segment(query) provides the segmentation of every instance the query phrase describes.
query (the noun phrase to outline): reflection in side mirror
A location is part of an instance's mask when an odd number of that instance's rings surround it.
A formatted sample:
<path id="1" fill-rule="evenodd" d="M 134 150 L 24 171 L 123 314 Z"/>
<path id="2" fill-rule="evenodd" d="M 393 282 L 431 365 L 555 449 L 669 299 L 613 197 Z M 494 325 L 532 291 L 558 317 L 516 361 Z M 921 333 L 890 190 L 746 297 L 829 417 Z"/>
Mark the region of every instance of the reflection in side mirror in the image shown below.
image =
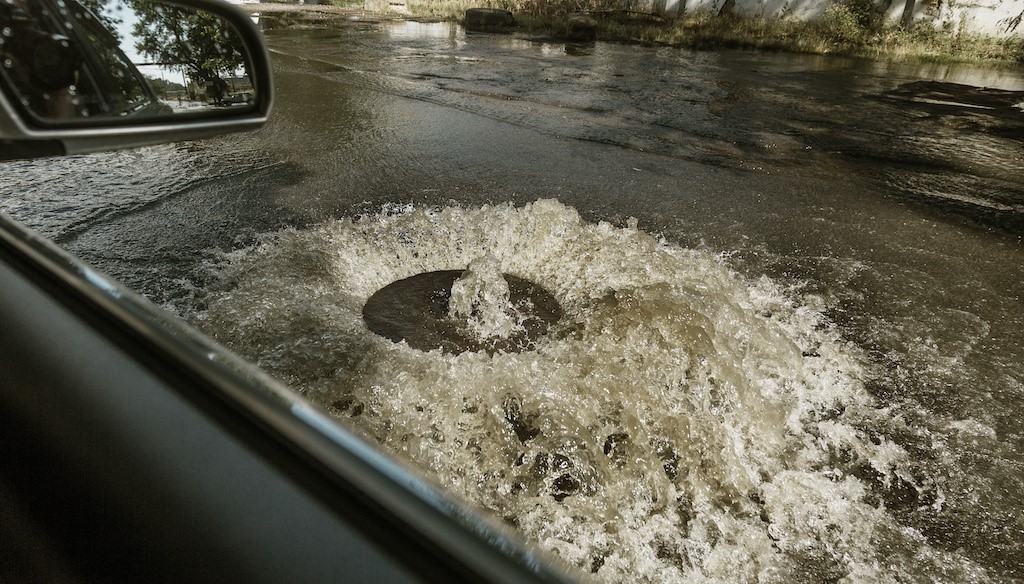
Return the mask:
<path id="1" fill-rule="evenodd" d="M 266 122 L 274 99 L 270 63 L 263 37 L 252 18 L 235 6 L 218 0 L 0 0 L 0 160 L 90 152 L 193 139 L 257 128 Z"/>
<path id="2" fill-rule="evenodd" d="M 41 127 L 95 125 L 127 117 L 136 121 L 227 108 L 254 110 L 260 95 L 252 70 L 252 59 L 238 30 L 222 15 L 192 7 L 151 0 L 5 0 L 0 3 L 0 77 L 16 105 Z"/>

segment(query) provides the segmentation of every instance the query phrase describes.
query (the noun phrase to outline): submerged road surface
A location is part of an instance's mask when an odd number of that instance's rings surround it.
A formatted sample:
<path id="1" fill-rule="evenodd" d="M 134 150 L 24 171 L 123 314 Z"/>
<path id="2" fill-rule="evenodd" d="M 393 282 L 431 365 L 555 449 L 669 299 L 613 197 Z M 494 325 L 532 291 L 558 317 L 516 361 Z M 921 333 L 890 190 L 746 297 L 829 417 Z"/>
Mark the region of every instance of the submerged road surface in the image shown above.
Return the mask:
<path id="1" fill-rule="evenodd" d="M 889 64 L 853 59 L 596 44 L 575 45 L 514 35 L 468 34 L 455 25 L 327 20 L 292 23 L 264 17 L 280 96 L 271 123 L 258 132 L 193 143 L 0 167 L 0 207 L 281 377 L 336 417 L 465 498 L 519 528 L 526 537 L 601 580 L 666 582 L 708 578 L 780 581 L 1010 581 L 1024 578 L 1024 422 L 1024 117 L 1017 100 L 1024 86 L 1021 73 L 971 67 Z M 562 317 L 527 351 L 511 354 L 425 352 L 376 336 L 362 322 L 363 305 L 379 288 L 417 274 L 462 269 L 481 258 L 552 293 Z"/>

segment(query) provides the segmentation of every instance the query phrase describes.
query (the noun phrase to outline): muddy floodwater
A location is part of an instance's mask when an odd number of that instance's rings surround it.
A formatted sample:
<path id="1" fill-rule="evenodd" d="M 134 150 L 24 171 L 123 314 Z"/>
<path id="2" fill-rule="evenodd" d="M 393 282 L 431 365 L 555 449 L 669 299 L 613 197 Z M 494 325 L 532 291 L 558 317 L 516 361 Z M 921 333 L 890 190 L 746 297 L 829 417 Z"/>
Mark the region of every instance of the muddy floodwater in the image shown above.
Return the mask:
<path id="1" fill-rule="evenodd" d="M 344 424 L 598 581 L 1009 582 L 1024 578 L 1024 73 L 976 66 L 897 64 L 842 58 L 607 44 L 576 45 L 518 34 L 467 33 L 456 25 L 338 19 L 307 22 L 276 17 L 262 19 L 274 61 L 278 101 L 270 123 L 260 131 L 193 143 L 0 166 L 0 207 L 273 373 Z M 383 317 L 366 301 L 391 284 L 440 275 L 450 290 L 422 295 L 436 322 L 482 340 L 434 350 L 370 331 L 367 318 L 408 325 L 399 287 Z M 543 290 L 544 324 L 503 351 L 536 303 L 513 287 Z"/>

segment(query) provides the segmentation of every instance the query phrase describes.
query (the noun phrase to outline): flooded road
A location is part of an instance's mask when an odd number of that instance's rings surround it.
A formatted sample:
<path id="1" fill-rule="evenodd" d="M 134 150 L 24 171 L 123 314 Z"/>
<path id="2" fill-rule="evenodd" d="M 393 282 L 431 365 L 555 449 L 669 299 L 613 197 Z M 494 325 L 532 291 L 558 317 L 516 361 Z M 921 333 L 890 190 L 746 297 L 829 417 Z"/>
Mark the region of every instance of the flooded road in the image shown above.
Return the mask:
<path id="1" fill-rule="evenodd" d="M 604 581 L 764 580 L 771 581 L 1014 581 L 1024 579 L 1024 422 L 1024 114 L 1012 106 L 1024 86 L 1024 74 L 960 66 L 912 66 L 836 58 L 598 44 L 581 46 L 511 35 L 469 34 L 449 24 L 344 22 L 265 26 L 275 63 L 279 102 L 266 129 L 203 142 L 0 167 L 1 208 L 183 317 L 300 390 L 339 419 L 576 566 Z M 414 274 L 461 269 L 483 257 L 551 292 L 565 314 L 533 349 L 515 354 L 425 352 L 373 335 L 362 321 L 363 305 L 378 289 Z"/>

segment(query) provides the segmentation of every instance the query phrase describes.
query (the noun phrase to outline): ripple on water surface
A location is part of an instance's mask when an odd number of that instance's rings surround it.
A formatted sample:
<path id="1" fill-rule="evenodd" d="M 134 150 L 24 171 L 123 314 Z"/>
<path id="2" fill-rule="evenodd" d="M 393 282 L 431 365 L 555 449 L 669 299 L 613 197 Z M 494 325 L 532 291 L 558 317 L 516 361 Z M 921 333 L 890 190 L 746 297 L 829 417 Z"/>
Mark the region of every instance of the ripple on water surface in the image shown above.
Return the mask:
<path id="1" fill-rule="evenodd" d="M 378 214 L 267 235 L 259 246 L 230 253 L 218 267 L 220 282 L 195 320 L 211 334 L 297 388 L 335 416 L 470 501 L 513 524 L 530 539 L 601 580 L 617 582 L 796 580 L 912 581 L 937 578 L 969 579 L 981 573 L 969 560 L 930 548 L 920 533 L 899 524 L 873 494 L 900 479 L 908 455 L 885 436 L 864 431 L 881 412 L 864 389 L 863 357 L 832 330 L 815 298 L 794 298 L 769 279 L 747 280 L 734 274 L 711 252 L 680 248 L 629 225 L 591 224 L 559 202 L 543 200 L 518 208 L 509 205 L 477 208 L 389 208 Z M 537 283 L 555 297 L 563 314 L 529 350 L 516 353 L 422 351 L 371 333 L 363 321 L 363 306 L 378 289 L 416 274 L 463 269 L 485 255 L 496 260 L 502 272 Z"/>

